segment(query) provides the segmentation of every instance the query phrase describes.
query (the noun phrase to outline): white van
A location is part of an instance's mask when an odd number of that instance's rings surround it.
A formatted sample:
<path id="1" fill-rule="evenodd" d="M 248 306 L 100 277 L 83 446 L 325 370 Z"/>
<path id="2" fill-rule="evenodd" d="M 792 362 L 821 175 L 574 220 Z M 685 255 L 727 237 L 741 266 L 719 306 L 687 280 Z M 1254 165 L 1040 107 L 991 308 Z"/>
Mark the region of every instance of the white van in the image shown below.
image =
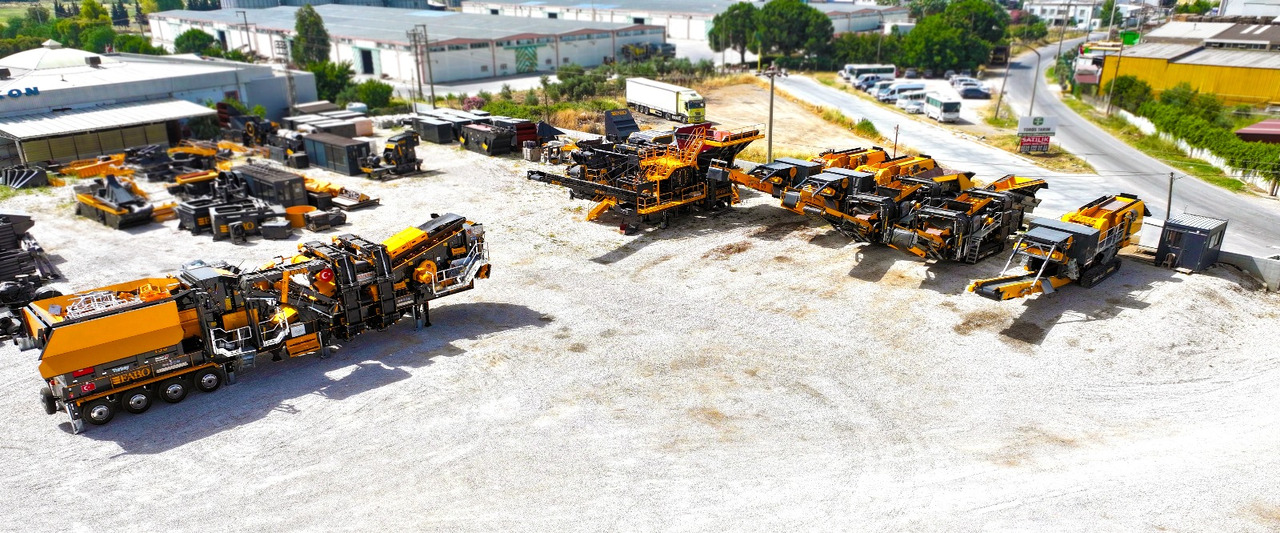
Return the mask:
<path id="1" fill-rule="evenodd" d="M 878 100 L 882 102 L 896 102 L 900 95 L 911 92 L 918 91 L 923 91 L 925 87 L 924 83 L 914 82 L 900 82 L 891 85 L 881 91 L 877 96 Z"/>
<path id="2" fill-rule="evenodd" d="M 900 95 L 894 104 L 899 108 L 912 114 L 919 113 L 923 111 L 923 102 L 927 93 L 924 91 L 914 91 Z"/>
<path id="3" fill-rule="evenodd" d="M 936 92 L 931 92 L 926 95 L 924 101 L 923 112 L 926 117 L 934 119 L 940 122 L 955 122 L 960 117 L 961 100 L 949 95 L 944 96 Z"/>

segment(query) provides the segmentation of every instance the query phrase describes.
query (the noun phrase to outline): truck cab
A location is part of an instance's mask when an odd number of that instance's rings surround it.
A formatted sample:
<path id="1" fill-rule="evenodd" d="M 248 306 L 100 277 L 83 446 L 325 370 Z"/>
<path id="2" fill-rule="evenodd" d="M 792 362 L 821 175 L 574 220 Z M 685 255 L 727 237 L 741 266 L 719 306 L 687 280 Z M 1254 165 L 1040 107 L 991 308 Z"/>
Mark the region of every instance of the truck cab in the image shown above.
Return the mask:
<path id="1" fill-rule="evenodd" d="M 705 101 L 701 95 L 694 91 L 691 90 L 687 91 L 681 91 L 680 98 L 684 112 L 687 117 L 687 123 L 694 124 L 705 122 Z"/>

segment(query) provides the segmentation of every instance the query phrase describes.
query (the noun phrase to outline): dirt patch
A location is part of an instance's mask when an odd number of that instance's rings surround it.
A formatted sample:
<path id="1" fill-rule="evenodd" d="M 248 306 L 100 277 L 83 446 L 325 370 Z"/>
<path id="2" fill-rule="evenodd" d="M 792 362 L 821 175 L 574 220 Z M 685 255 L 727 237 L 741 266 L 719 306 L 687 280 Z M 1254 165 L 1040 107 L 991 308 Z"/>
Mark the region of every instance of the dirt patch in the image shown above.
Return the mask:
<path id="1" fill-rule="evenodd" d="M 1271 527 L 1280 528 L 1280 505 L 1260 503 L 1257 503 L 1252 506 L 1251 511 L 1258 520 Z"/>
<path id="2" fill-rule="evenodd" d="M 845 148 L 870 145 L 874 142 L 858 136 L 848 129 L 830 123 L 801 105 L 775 94 L 774 105 L 774 127 L 773 145 L 774 157 L 806 154 L 810 157 L 827 148 Z M 707 101 L 708 119 L 732 128 L 757 124 L 767 124 L 769 111 L 769 89 L 752 84 L 740 84 L 715 89 L 702 94 Z M 755 148 L 763 151 L 766 147 L 766 139 L 752 143 Z"/>
<path id="3" fill-rule="evenodd" d="M 805 222 L 788 221 L 775 223 L 753 231 L 749 236 L 755 238 L 767 240 L 779 240 L 807 226 Z"/>
<path id="4" fill-rule="evenodd" d="M 737 241 L 739 242 L 730 243 L 716 247 L 703 254 L 703 259 L 725 260 L 732 256 L 746 251 L 751 248 L 751 242 L 747 241 Z"/>
<path id="5" fill-rule="evenodd" d="M 572 343 L 568 348 L 569 352 L 580 353 L 585 352 L 587 348 L 585 344 L 581 343 Z"/>
<path id="6" fill-rule="evenodd" d="M 963 335 L 967 335 L 979 330 L 993 330 L 1002 327 L 1008 318 L 1008 312 L 1000 308 L 985 308 L 974 311 L 971 311 L 964 314 L 961 322 L 955 325 L 952 329 L 957 333 Z"/>

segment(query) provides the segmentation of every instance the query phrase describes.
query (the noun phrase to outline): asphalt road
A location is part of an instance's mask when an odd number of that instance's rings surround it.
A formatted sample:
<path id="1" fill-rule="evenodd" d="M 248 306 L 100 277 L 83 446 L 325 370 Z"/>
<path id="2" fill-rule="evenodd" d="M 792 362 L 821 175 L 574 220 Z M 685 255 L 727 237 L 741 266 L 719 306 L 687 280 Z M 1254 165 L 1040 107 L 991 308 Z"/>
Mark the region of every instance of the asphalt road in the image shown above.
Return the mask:
<path id="1" fill-rule="evenodd" d="M 939 126 L 923 121 L 915 120 L 903 114 L 873 104 L 851 94 L 824 85 L 807 77 L 793 76 L 777 79 L 778 87 L 796 97 L 814 104 L 839 109 L 849 117 L 870 119 L 881 133 L 891 140 L 885 148 L 891 147 L 896 125 L 899 143 L 934 157 L 941 166 L 975 172 L 975 179 L 990 182 L 1009 174 L 1047 179 L 1050 188 L 1037 194 L 1043 200 L 1035 214 L 1043 216 L 1058 216 L 1100 196 L 1106 185 L 1099 176 L 1088 174 L 1067 174 L 1046 170 L 1021 157 L 987 145 Z M 849 148 L 825 145 L 821 139 L 814 139 L 814 148 Z"/>
<path id="2" fill-rule="evenodd" d="M 1036 82 L 1035 114 L 1059 118 L 1056 140 L 1063 148 L 1087 160 L 1109 186 L 1096 190 L 1095 196 L 1111 192 L 1126 192 L 1139 195 L 1147 204 L 1155 219 L 1163 220 L 1167 212 L 1167 200 L 1170 172 L 1180 177 L 1185 174 L 1116 139 L 1067 107 L 1046 85 L 1042 76 L 1036 81 L 1035 54 L 1028 52 L 1014 59 L 1009 74 L 1006 100 L 1018 114 L 1028 113 L 1032 83 Z M 1234 193 L 1191 177 L 1175 179 L 1172 205 L 1174 214 L 1192 213 L 1230 220 L 1223 248 L 1232 251 L 1265 256 L 1280 253 L 1280 202 L 1262 197 Z M 1055 44 L 1039 48 L 1041 60 L 1040 69 L 1041 73 L 1051 65 L 1059 47 Z M 1063 49 L 1070 49 L 1082 40 L 1065 42 Z"/>

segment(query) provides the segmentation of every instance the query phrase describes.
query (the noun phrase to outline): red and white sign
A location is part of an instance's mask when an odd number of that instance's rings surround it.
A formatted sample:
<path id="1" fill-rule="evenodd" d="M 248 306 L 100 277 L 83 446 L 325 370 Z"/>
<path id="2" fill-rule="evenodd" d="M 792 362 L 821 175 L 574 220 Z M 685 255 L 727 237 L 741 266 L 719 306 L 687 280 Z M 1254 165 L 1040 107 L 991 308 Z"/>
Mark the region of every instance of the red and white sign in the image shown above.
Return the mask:
<path id="1" fill-rule="evenodd" d="M 1026 136 L 1020 138 L 1020 145 L 1048 145 L 1050 142 L 1050 136 Z"/>

